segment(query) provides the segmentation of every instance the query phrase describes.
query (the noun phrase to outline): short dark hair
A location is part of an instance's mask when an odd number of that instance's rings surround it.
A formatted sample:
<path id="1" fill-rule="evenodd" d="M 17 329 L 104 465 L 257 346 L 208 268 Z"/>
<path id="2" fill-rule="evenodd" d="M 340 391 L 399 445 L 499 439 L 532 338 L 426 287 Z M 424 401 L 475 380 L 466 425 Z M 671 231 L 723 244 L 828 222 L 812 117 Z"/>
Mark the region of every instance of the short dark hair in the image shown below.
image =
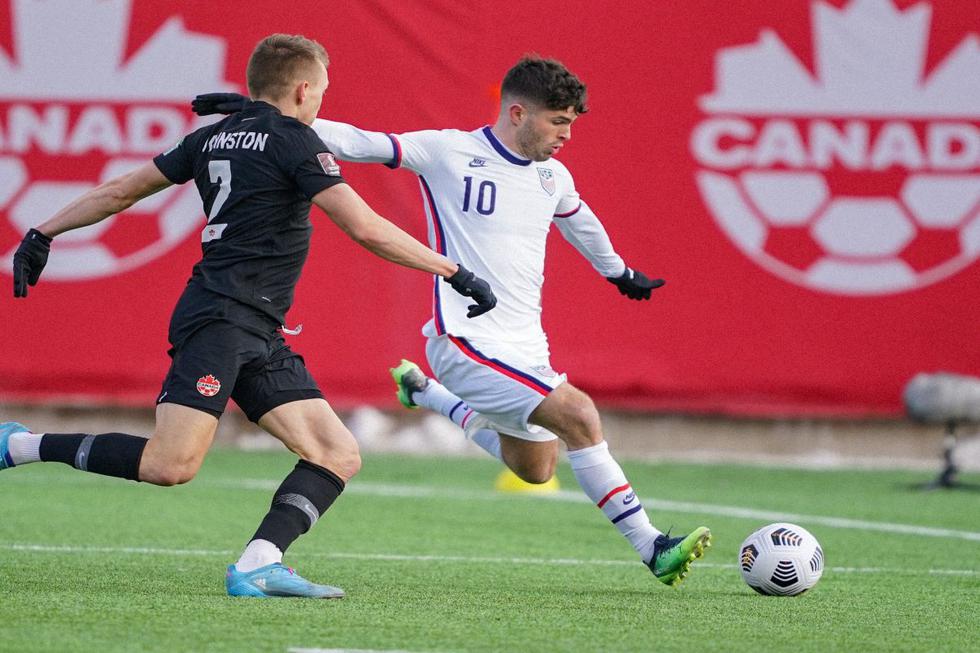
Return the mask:
<path id="1" fill-rule="evenodd" d="M 269 36 L 259 42 L 250 57 L 247 65 L 246 78 L 249 93 L 253 99 L 260 96 L 279 98 L 287 93 L 295 80 L 306 73 L 306 68 L 319 62 L 326 68 L 329 64 L 328 54 L 320 43 L 302 36 L 277 33 Z"/>
<path id="2" fill-rule="evenodd" d="M 552 110 L 563 110 L 573 106 L 575 113 L 581 114 L 588 111 L 586 104 L 586 86 L 558 60 L 543 58 L 533 53 L 523 56 L 506 74 L 503 80 L 501 91 L 503 97 L 513 97 L 523 99 Z"/>

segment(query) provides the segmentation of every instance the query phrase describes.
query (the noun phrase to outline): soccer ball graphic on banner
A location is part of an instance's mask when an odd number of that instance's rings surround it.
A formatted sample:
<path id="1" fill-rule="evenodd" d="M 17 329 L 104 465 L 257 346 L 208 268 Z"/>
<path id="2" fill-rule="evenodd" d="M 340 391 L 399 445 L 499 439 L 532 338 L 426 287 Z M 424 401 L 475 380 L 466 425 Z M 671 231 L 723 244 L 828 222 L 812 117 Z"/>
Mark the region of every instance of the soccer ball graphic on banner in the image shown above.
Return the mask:
<path id="1" fill-rule="evenodd" d="M 198 195 L 192 185 L 186 188 L 171 187 L 139 202 L 131 208 L 96 224 L 59 235 L 53 248 L 57 254 L 51 258 L 44 272 L 47 280 L 80 280 L 117 274 L 139 266 L 167 252 L 203 225 Z M 11 157 L 0 157 L 0 177 L 6 184 L 0 192 L 0 212 L 19 235 L 97 185 L 91 182 L 77 181 L 38 180 L 31 182 L 19 159 Z M 108 237 L 107 233 L 119 220 L 139 220 L 139 231 L 156 235 L 150 242 L 126 242 Z M 99 181 L 104 181 L 129 171 L 146 161 L 120 158 L 109 160 L 103 168 Z M 8 243 L 9 251 L 2 252 L 4 262 L 11 259 L 17 243 Z"/>
<path id="2" fill-rule="evenodd" d="M 219 37 L 187 31 L 177 15 L 164 21 L 152 35 L 127 55 L 128 24 L 131 0 L 11 0 L 14 46 L 10 56 L 0 47 L 0 272 L 10 274 L 12 256 L 25 232 L 53 215 L 56 211 L 100 183 L 127 172 L 174 145 L 185 134 L 201 124 L 190 112 L 188 100 L 203 88 L 235 89 L 224 78 L 226 43 Z M 55 239 L 44 275 L 45 281 L 77 281 L 119 275 L 162 256 L 201 230 L 205 223 L 198 195 L 193 183 L 164 190 L 99 223 L 62 234 Z M 190 71 L 172 65 L 174 51 L 197 63 Z"/>
<path id="3" fill-rule="evenodd" d="M 903 10 L 890 0 L 852 0 L 841 8 L 817 0 L 812 5 L 814 63 L 811 72 L 774 30 L 763 29 L 756 43 L 720 50 L 716 59 L 714 92 L 699 99 L 706 116 L 692 131 L 691 150 L 700 167 L 696 174 L 698 189 L 717 225 L 744 254 L 773 275 L 816 291 L 845 295 L 879 295 L 915 290 L 949 277 L 974 264 L 980 256 L 980 104 L 980 38 L 966 32 L 958 45 L 930 70 L 926 68 L 932 7 L 925 1 Z"/>
<path id="4" fill-rule="evenodd" d="M 773 523 L 758 529 L 747 537 L 740 547 L 739 564 L 742 576 L 746 583 L 757 592 L 765 595 L 794 596 L 802 593 L 813 587 L 821 578 L 824 567 L 824 554 L 816 538 L 804 528 L 790 523 Z"/>

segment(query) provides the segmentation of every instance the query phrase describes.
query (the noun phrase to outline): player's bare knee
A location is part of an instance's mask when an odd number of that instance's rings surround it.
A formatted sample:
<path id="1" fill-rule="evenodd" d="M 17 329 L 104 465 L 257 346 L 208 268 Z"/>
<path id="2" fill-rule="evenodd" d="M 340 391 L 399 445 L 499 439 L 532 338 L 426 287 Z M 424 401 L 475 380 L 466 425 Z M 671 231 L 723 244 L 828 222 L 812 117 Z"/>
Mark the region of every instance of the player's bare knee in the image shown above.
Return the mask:
<path id="1" fill-rule="evenodd" d="M 329 470 L 347 482 L 361 470 L 362 463 L 357 442 L 349 432 L 348 437 L 332 438 L 327 442 L 317 440 L 310 443 L 300 451 L 295 451 L 301 458 Z"/>
<path id="2" fill-rule="evenodd" d="M 182 468 L 163 472 L 156 484 L 164 486 L 174 486 L 184 484 L 190 482 L 196 475 L 196 469 L 188 468 Z"/>
<path id="3" fill-rule="evenodd" d="M 141 481 L 160 486 L 169 487 L 184 484 L 192 480 L 196 475 L 199 468 L 199 464 L 188 464 L 167 465 L 156 467 L 150 467 L 145 470 L 141 468 L 140 477 Z"/>
<path id="4" fill-rule="evenodd" d="M 344 456 L 335 464 L 336 470 L 332 470 L 347 482 L 356 475 L 360 470 L 362 466 L 362 461 L 358 451 L 345 452 Z"/>
<path id="5" fill-rule="evenodd" d="M 203 452 L 162 450 L 153 446 L 152 438 L 144 450 L 140 464 L 139 475 L 140 481 L 162 486 L 173 486 L 187 483 L 195 477 L 203 461 Z"/>
<path id="6" fill-rule="evenodd" d="M 579 446 L 588 446 L 602 441 L 601 424 L 598 412 L 590 397 L 584 393 L 577 391 L 569 396 L 563 406 L 564 418 L 566 425 L 566 441 L 570 444 L 574 443 Z"/>
<path id="7" fill-rule="evenodd" d="M 515 471 L 516 475 L 527 483 L 536 484 L 543 484 L 548 482 L 554 476 L 555 470 L 555 464 L 550 462 L 543 462 L 534 465 L 521 468 L 519 472 Z"/>

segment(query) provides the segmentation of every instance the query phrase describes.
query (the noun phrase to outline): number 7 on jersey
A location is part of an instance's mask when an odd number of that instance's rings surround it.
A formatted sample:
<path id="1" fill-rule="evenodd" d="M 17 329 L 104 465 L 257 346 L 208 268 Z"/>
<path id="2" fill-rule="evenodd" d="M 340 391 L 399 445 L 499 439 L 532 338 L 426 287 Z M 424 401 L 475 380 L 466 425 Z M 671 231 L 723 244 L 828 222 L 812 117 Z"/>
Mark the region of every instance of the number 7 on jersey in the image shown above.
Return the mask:
<path id="1" fill-rule="evenodd" d="M 218 214 L 231 192 L 231 162 L 227 160 L 211 160 L 208 165 L 210 182 L 219 184 L 219 190 L 213 202 L 210 210 L 208 214 L 208 223 L 210 223 Z"/>

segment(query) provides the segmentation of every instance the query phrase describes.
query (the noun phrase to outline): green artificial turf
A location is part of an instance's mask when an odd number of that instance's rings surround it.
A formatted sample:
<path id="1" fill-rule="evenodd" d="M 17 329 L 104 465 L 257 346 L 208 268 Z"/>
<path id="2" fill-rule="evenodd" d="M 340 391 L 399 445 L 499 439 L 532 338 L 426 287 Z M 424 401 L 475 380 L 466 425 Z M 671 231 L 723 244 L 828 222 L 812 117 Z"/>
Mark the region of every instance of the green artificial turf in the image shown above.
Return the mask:
<path id="1" fill-rule="evenodd" d="M 759 467 L 625 464 L 624 468 L 656 525 L 680 534 L 701 523 L 712 527 L 715 545 L 678 590 L 659 585 L 597 508 L 581 498 L 567 465 L 558 471 L 563 492 L 553 498 L 497 494 L 492 488 L 500 466 L 492 460 L 372 456 L 340 501 L 288 553 L 285 561 L 311 580 L 342 586 L 349 596 L 340 601 L 232 599 L 224 596 L 224 574 L 265 513 L 273 490 L 295 462 L 287 454 L 249 453 L 217 449 L 192 484 L 162 489 L 88 475 L 55 464 L 33 465 L 0 472 L 0 651 L 284 651 L 306 649 L 428 652 L 477 651 L 980 651 L 980 494 L 963 491 L 922 492 L 908 487 L 930 476 L 908 472 L 802 471 Z M 742 538 L 769 520 L 767 513 L 739 513 L 737 508 L 791 516 L 821 541 L 828 567 L 818 586 L 794 598 L 759 597 L 743 583 L 735 563 Z"/>

